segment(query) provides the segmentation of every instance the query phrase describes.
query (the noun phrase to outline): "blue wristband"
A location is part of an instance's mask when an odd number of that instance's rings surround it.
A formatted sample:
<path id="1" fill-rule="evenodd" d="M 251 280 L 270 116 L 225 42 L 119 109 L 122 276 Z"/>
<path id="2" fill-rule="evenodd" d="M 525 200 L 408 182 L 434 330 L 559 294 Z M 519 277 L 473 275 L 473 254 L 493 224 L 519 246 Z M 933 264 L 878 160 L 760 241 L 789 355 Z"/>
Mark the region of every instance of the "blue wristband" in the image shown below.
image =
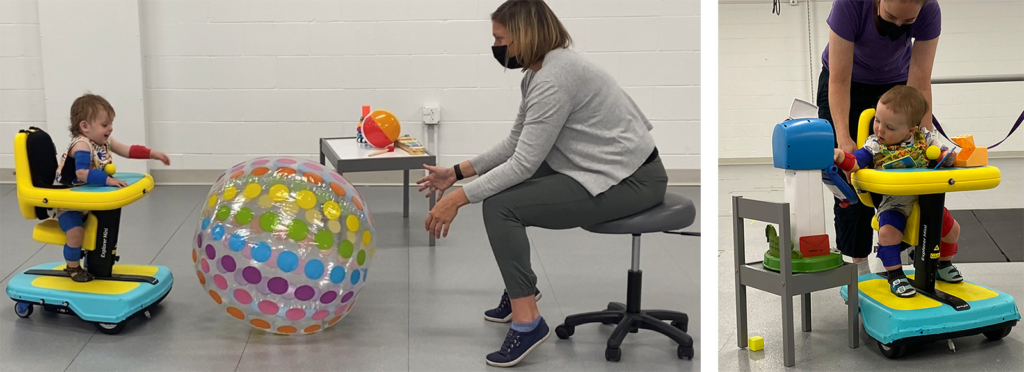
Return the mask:
<path id="1" fill-rule="evenodd" d="M 103 171 L 99 169 L 93 169 L 89 171 L 87 178 L 87 182 L 89 185 L 100 186 L 107 186 L 107 181 L 108 175 Z"/>

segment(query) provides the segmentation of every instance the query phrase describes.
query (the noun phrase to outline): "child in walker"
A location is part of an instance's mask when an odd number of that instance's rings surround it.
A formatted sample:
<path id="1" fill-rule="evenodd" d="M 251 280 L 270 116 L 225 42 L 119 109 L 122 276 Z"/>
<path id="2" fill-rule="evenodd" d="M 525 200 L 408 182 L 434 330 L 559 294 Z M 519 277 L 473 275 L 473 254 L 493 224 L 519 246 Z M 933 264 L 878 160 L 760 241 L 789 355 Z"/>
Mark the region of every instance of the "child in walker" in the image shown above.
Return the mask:
<path id="1" fill-rule="evenodd" d="M 112 163 L 111 151 L 123 157 L 135 159 L 159 159 L 166 165 L 170 164 L 167 154 L 157 151 L 153 151 L 141 145 L 129 146 L 119 142 L 110 137 L 113 129 L 114 110 L 108 101 L 99 95 L 86 94 L 74 100 L 70 112 L 70 132 L 72 139 L 57 169 L 56 182 L 72 187 L 86 185 L 124 187 L 128 184 L 109 175 L 104 170 L 107 165 Z M 82 257 L 81 249 L 84 238 L 84 222 L 87 211 L 57 209 L 55 212 L 61 228 L 66 234 L 66 242 L 63 253 L 66 261 L 65 271 L 71 279 L 77 282 L 87 282 L 93 279 L 92 275 L 80 266 L 79 262 Z"/>
<path id="2" fill-rule="evenodd" d="M 931 146 L 939 147 L 943 150 L 939 158 L 945 166 L 952 166 L 956 158 L 955 153 L 946 156 L 949 150 L 942 146 L 935 135 L 919 125 L 928 109 L 928 103 L 917 89 L 907 86 L 896 86 L 880 97 L 873 123 L 874 134 L 868 137 L 863 147 L 850 154 L 838 149 L 834 149 L 834 163 L 842 169 L 849 172 L 868 167 L 879 168 L 920 168 L 929 167 L 925 151 Z M 877 254 L 886 269 L 891 292 L 896 296 L 905 298 L 914 296 L 916 291 L 907 278 L 902 269 L 899 255 L 903 232 L 914 202 L 918 201 L 918 196 L 884 195 L 876 209 L 879 228 Z M 951 216 L 948 209 L 944 209 L 937 279 L 951 283 L 963 282 L 963 277 L 951 261 L 957 251 L 960 226 Z"/>

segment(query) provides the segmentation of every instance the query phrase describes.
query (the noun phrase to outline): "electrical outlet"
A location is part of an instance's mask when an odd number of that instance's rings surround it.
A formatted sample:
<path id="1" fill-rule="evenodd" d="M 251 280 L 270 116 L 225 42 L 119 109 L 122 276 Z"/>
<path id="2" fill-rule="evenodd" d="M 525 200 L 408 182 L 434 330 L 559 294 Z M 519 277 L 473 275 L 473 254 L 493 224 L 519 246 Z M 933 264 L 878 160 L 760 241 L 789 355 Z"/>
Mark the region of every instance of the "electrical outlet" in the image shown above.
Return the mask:
<path id="1" fill-rule="evenodd" d="M 441 109 L 438 107 L 431 107 L 423 106 L 422 109 L 422 119 L 424 124 L 435 125 L 440 123 L 441 117 Z"/>

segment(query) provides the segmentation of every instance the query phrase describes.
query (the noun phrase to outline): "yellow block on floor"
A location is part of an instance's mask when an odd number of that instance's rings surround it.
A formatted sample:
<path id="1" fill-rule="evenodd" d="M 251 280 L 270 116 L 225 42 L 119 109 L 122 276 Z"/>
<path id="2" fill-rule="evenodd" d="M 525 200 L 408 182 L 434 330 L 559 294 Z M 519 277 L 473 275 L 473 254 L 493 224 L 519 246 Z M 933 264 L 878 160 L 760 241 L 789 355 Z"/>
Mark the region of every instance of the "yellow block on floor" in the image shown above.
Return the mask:
<path id="1" fill-rule="evenodd" d="M 760 336 L 755 336 L 748 339 L 748 349 L 751 351 L 759 351 L 764 349 L 764 339 Z"/>

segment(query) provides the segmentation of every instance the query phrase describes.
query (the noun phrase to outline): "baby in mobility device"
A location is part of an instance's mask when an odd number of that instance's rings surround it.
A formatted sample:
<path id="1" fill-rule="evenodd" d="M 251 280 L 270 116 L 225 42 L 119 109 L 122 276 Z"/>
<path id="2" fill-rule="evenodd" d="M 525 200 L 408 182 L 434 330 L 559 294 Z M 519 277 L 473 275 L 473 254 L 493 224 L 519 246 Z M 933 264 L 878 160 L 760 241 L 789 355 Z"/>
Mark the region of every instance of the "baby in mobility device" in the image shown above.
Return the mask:
<path id="1" fill-rule="evenodd" d="M 928 109 L 928 103 L 916 88 L 900 85 L 893 88 L 880 97 L 873 123 L 874 134 L 868 137 L 863 147 L 851 154 L 838 149 L 834 149 L 834 163 L 840 168 L 848 172 L 870 167 L 878 169 L 911 168 L 928 168 L 926 152 L 929 147 L 936 146 L 942 149 L 939 159 L 943 166 L 953 166 L 956 154 L 947 155 L 950 150 L 944 148 L 934 134 L 919 125 Z M 877 254 L 885 267 L 891 292 L 898 297 L 910 297 L 916 295 L 916 291 L 902 270 L 899 254 L 907 219 L 918 196 L 906 195 L 882 195 L 881 201 L 876 208 L 879 229 Z M 951 261 L 956 253 L 960 227 L 944 207 L 937 279 L 954 284 L 963 281 L 963 277 Z"/>
<path id="2" fill-rule="evenodd" d="M 167 154 L 139 145 L 126 145 L 111 138 L 115 111 L 107 100 L 98 95 L 86 94 L 74 100 L 70 112 L 70 132 L 72 139 L 57 169 L 56 182 L 71 187 L 86 185 L 125 187 L 126 183 L 113 177 L 106 172 L 105 168 L 112 163 L 111 152 L 123 157 L 135 159 L 159 159 L 166 165 L 170 164 Z M 66 233 L 66 242 L 63 253 L 66 261 L 65 271 L 71 279 L 77 282 L 87 282 L 93 279 L 92 275 L 80 266 L 80 261 L 83 255 L 81 250 L 84 238 L 84 221 L 88 211 L 57 209 L 55 213 L 61 228 Z"/>

